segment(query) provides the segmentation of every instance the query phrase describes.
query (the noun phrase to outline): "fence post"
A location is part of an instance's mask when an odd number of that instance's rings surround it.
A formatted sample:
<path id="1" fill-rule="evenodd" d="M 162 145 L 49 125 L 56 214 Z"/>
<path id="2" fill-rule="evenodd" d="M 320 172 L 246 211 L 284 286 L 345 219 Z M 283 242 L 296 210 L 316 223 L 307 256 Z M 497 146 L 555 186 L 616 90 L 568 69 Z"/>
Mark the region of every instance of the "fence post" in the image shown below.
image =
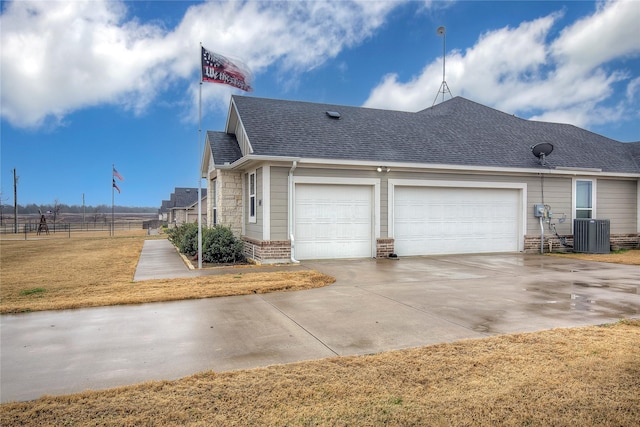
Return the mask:
<path id="1" fill-rule="evenodd" d="M 27 227 L 27 223 L 26 225 L 25 223 L 24 228 L 25 242 L 27 239 L 27 234 L 28 232 Z"/>

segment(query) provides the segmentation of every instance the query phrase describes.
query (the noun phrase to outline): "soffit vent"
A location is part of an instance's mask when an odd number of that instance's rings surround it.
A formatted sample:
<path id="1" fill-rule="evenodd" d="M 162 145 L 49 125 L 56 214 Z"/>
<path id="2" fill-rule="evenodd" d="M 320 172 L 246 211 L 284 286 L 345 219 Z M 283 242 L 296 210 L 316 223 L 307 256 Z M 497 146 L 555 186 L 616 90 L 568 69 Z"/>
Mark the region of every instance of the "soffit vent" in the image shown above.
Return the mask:
<path id="1" fill-rule="evenodd" d="M 326 111 L 327 116 L 333 119 L 339 119 L 341 118 L 341 114 L 339 112 L 335 111 Z"/>

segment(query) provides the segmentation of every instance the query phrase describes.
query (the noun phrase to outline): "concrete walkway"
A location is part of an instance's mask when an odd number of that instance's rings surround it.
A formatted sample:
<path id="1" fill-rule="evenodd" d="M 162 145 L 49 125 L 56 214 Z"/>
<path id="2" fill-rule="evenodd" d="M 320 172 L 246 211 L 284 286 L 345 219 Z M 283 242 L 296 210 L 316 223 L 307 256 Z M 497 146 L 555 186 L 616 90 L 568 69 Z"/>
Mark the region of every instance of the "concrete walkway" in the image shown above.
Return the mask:
<path id="1" fill-rule="evenodd" d="M 6 315 L 1 316 L 1 401 L 30 400 L 45 394 L 65 394 L 91 389 L 100 389 L 152 380 L 175 379 L 206 370 L 223 371 L 249 368 L 336 356 L 357 355 L 502 334 L 607 323 L 626 317 L 640 317 L 640 267 L 588 262 L 535 255 L 509 254 L 405 258 L 396 261 L 382 260 L 320 261 L 306 262 L 295 268 L 311 268 L 336 277 L 338 282 L 327 287 L 302 291 L 124 306 Z M 140 261 L 140 275 L 154 254 L 163 259 L 162 243 L 149 242 Z M 199 274 L 156 260 L 157 274 Z"/>
<path id="2" fill-rule="evenodd" d="M 219 267 L 200 269 L 190 269 L 171 242 L 165 239 L 157 240 L 145 240 L 138 264 L 133 278 L 134 282 L 153 279 L 163 279 L 172 278 L 195 277 L 209 275 L 218 275 L 234 273 L 239 271 L 239 269 L 250 268 L 251 272 L 259 272 L 283 270 L 292 271 L 297 271 L 306 269 L 308 268 L 300 265 L 256 266 Z"/>
<path id="3" fill-rule="evenodd" d="M 174 246 L 167 239 L 161 239 L 157 240 L 145 240 L 138 264 L 134 276 L 134 281 L 140 281 L 144 280 L 187 277 L 192 275 L 192 270 L 190 270 L 177 252 Z"/>

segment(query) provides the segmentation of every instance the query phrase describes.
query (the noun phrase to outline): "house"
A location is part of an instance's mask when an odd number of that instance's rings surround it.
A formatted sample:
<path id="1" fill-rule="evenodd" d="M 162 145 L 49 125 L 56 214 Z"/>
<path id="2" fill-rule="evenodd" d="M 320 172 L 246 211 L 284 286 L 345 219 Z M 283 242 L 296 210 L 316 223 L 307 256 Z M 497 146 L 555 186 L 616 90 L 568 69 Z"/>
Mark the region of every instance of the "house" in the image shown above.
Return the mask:
<path id="1" fill-rule="evenodd" d="M 197 222 L 198 212 L 198 188 L 188 188 L 176 187 L 169 200 L 163 200 L 159 212 L 159 218 L 167 223 L 175 225 L 180 225 L 189 222 Z M 202 208 L 202 221 L 206 224 L 206 212 L 205 207 L 207 204 L 207 189 L 201 189 L 202 198 L 201 202 Z"/>
<path id="2" fill-rule="evenodd" d="M 572 244 L 574 218 L 609 219 L 610 243 L 623 247 L 638 247 L 640 233 L 640 143 L 622 143 L 571 125 L 524 120 L 458 96 L 417 113 L 240 96 L 232 96 L 224 131 L 207 131 L 202 163 L 202 176 L 207 179 L 209 224 L 227 224 L 245 243 L 245 255 L 261 263 L 330 258 L 355 258 L 469 253 L 537 251 L 562 248 L 562 243 Z M 536 216 L 534 205 L 545 205 L 544 213 L 551 213 L 551 223 Z"/>
<path id="3" fill-rule="evenodd" d="M 169 216 L 169 212 L 171 203 L 170 200 L 164 200 L 161 202 L 161 206 L 158 211 L 158 218 L 159 220 L 164 222 L 168 222 Z"/>

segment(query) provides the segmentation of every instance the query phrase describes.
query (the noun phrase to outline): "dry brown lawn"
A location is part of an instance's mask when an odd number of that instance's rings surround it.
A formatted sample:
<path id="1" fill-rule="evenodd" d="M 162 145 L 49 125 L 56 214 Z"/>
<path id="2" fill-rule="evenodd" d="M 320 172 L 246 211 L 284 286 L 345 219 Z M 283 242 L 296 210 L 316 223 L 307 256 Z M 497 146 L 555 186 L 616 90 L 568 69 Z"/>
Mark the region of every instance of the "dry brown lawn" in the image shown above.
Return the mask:
<path id="1" fill-rule="evenodd" d="M 554 256 L 600 262 L 615 263 L 633 265 L 640 265 L 640 250 L 630 250 L 626 251 L 620 251 L 615 253 L 605 254 L 585 254 L 563 253 L 557 253 L 551 254 Z"/>
<path id="2" fill-rule="evenodd" d="M 472 426 L 506 425 L 511 426 L 638 426 L 640 420 L 640 320 L 625 320 L 615 324 L 500 336 L 357 357 L 342 357 L 224 373 L 206 372 L 175 381 L 157 381 L 101 391 L 89 391 L 73 395 L 44 397 L 34 401 L 0 405 L 0 426 L 34 425 L 113 426 L 127 425 L 248 426 Z M 221 276 L 209 276 L 184 282 L 172 280 L 131 283 L 135 261 L 142 245 L 142 239 L 113 238 L 82 243 L 77 248 L 88 256 L 71 255 L 65 242 L 17 243 L 1 242 L 2 280 L 2 311 L 46 309 L 45 300 L 57 300 L 69 304 L 75 300 L 92 305 L 138 301 L 129 297 L 119 302 L 111 294 L 133 294 L 132 289 L 143 290 L 138 298 L 155 298 L 176 288 L 189 288 L 189 297 L 204 297 L 212 289 L 223 289 L 223 284 L 212 285 L 206 280 L 218 280 Z M 228 275 L 224 280 L 235 289 L 241 281 L 250 293 L 265 285 L 266 276 L 249 281 L 251 273 Z M 92 277 L 86 289 L 70 285 L 83 277 Z M 38 288 L 46 290 L 22 295 L 20 291 Z M 208 289 L 199 296 L 193 293 L 195 289 Z M 633 264 L 638 251 L 629 252 L 630 256 Z M 19 265 L 25 278 L 13 271 Z M 118 262 L 108 254 L 119 253 Z M 282 282 L 297 282 L 299 277 Z M 586 255 L 572 255 L 584 259 Z"/>
<path id="3" fill-rule="evenodd" d="M 0 313 L 8 313 L 155 302 L 315 288 L 332 283 L 335 279 L 315 271 L 251 273 L 251 268 L 243 268 L 238 273 L 216 276 L 203 276 L 198 278 L 153 280 L 137 282 L 132 281 L 144 240 L 148 236 L 93 237 L 65 239 L 53 238 L 38 240 L 0 240 Z"/>
<path id="4" fill-rule="evenodd" d="M 0 421 L 3 426 L 34 425 L 100 426 L 104 425 L 269 426 L 538 426 L 636 426 L 640 424 L 640 321 L 627 320 L 616 324 L 500 336 L 357 357 L 343 357 L 224 373 L 206 372 L 175 381 L 157 381 L 103 391 L 91 391 L 67 396 L 47 397 L 29 402 L 0 405 Z"/>

